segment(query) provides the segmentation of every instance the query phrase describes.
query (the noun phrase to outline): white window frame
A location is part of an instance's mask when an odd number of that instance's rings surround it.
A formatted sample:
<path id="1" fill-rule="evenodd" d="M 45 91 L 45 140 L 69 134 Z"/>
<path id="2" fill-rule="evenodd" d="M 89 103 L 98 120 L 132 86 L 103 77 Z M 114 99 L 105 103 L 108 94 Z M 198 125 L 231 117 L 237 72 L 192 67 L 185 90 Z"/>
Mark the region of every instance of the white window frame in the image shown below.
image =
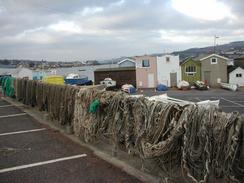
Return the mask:
<path id="1" fill-rule="evenodd" d="M 141 61 L 141 67 L 144 68 L 150 68 L 151 64 L 150 65 L 150 60 L 148 59 L 144 59 L 142 60 Z M 143 61 L 148 61 L 149 65 L 150 66 L 145 66 L 147 67 L 143 66 Z"/>
<path id="2" fill-rule="evenodd" d="M 194 66 L 189 65 L 191 66 L 187 66 L 185 67 L 185 73 L 189 76 L 194 76 L 196 72 L 197 69 L 196 66 L 192 65 Z M 188 70 L 186 69 L 190 67 L 195 68 L 195 72 L 187 72 L 186 70 Z"/>
<path id="3" fill-rule="evenodd" d="M 218 59 L 216 57 L 212 57 L 214 58 L 211 58 L 211 64 L 218 64 Z M 217 62 L 213 62 L 213 59 L 217 60 L 215 61 Z"/>

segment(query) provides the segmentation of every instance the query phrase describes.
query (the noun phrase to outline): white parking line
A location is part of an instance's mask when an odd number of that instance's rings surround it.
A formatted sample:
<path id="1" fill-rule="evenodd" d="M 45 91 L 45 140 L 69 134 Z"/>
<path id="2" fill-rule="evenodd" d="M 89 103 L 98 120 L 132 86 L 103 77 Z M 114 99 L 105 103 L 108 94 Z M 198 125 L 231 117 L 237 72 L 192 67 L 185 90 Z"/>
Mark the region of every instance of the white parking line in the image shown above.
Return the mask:
<path id="1" fill-rule="evenodd" d="M 244 108 L 244 106 L 238 106 L 234 105 L 236 106 L 222 106 L 220 107 L 231 108 Z"/>
<path id="2" fill-rule="evenodd" d="M 11 105 L 4 105 L 0 106 L 0 108 L 2 108 L 14 106 L 15 105 L 9 104 Z"/>
<path id="3" fill-rule="evenodd" d="M 62 158 L 56 159 L 40 162 L 35 163 L 31 164 L 23 165 L 9 168 L 1 169 L 0 168 L 0 173 L 2 173 L 14 171 L 18 170 L 23 169 L 39 166 L 40 166 L 53 163 L 63 161 L 74 159 L 85 157 L 88 155 L 85 154 L 79 154 L 81 155 L 76 155 Z"/>
<path id="4" fill-rule="evenodd" d="M 27 130 L 23 131 L 19 131 L 4 133 L 0 134 L 0 136 L 14 135 L 17 134 L 28 133 L 40 131 L 46 130 L 46 128 L 38 128 L 40 129 Z"/>
<path id="5" fill-rule="evenodd" d="M 22 116 L 27 114 L 25 113 L 18 113 L 20 114 L 16 114 L 6 115 L 0 116 L 0 118 L 5 118 L 9 117 Z"/>
<path id="6" fill-rule="evenodd" d="M 222 97 L 220 98 L 226 101 L 234 104 L 239 106 L 240 107 L 244 107 L 244 105 L 240 104 L 230 100 L 226 99 Z"/>
<path id="7" fill-rule="evenodd" d="M 0 108 L 13 107 L 18 107 L 25 106 L 23 104 L 17 105 L 10 104 L 8 105 L 4 105 L 0 106 Z"/>

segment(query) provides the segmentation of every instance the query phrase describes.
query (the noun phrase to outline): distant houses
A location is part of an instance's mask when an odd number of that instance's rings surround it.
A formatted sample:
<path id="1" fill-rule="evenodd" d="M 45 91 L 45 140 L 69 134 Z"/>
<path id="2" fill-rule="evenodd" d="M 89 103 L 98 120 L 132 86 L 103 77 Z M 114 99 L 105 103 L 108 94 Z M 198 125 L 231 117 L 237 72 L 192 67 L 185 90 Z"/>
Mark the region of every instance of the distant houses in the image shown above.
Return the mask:
<path id="1" fill-rule="evenodd" d="M 110 78 L 116 81 L 118 88 L 125 84 L 131 84 L 139 89 L 150 88 L 156 88 L 160 83 L 168 87 L 177 87 L 180 81 L 184 80 L 188 82 L 192 85 L 197 81 L 202 81 L 211 87 L 218 87 L 220 82 L 236 84 L 240 86 L 244 86 L 244 57 L 240 57 L 232 59 L 216 54 L 211 54 L 195 57 L 186 58 L 180 62 L 179 55 L 167 54 L 161 55 L 147 55 L 131 57 L 125 57 L 114 59 L 111 65 L 107 65 L 108 68 L 101 68 L 94 70 L 94 80 L 95 84 L 98 84 L 106 78 Z M 43 79 L 43 71 L 34 71 L 23 67 L 19 67 L 11 74 L 17 78 L 27 78 L 37 80 Z M 93 73 L 92 68 L 91 71 Z"/>
<path id="2" fill-rule="evenodd" d="M 221 82 L 227 83 L 228 81 L 228 72 L 227 70 L 228 66 L 233 64 L 232 60 L 226 57 L 216 54 L 210 54 L 208 55 L 196 57 L 186 59 L 181 62 L 182 80 L 188 81 L 190 84 L 194 84 L 197 80 L 205 82 L 208 86 L 215 87 L 219 86 L 220 81 Z"/>
<path id="3" fill-rule="evenodd" d="M 176 87 L 178 82 L 181 81 L 181 70 L 179 62 L 179 56 L 171 55 L 164 55 L 159 57 L 157 56 L 143 55 L 145 56 L 136 56 L 132 58 L 124 58 L 116 63 L 118 68 L 114 68 L 98 69 L 94 72 L 95 79 L 95 83 L 97 84 L 104 79 L 108 77 L 114 80 L 116 80 L 119 86 L 123 84 L 131 84 L 139 88 L 156 88 L 158 84 L 163 84 L 169 87 Z M 135 72 L 135 75 L 132 73 Z"/>
<path id="4" fill-rule="evenodd" d="M 116 68 L 99 69 L 95 71 L 95 82 L 98 83 L 107 77 L 113 78 L 111 79 L 115 80 L 119 80 L 120 85 L 125 84 L 132 84 L 138 88 L 156 88 L 158 84 L 162 84 L 168 87 L 176 87 L 180 81 L 184 80 L 188 82 L 192 85 L 197 81 L 203 81 L 208 85 L 212 87 L 218 87 L 220 82 L 237 84 L 244 87 L 244 58 L 239 58 L 235 60 L 216 54 L 211 54 L 195 57 L 185 59 L 180 62 L 178 55 L 166 54 L 161 56 L 153 56 L 149 55 L 137 56 L 128 58 L 124 58 L 118 61 Z M 231 72 L 226 69 L 230 67 L 230 65 L 237 64 Z M 242 65 L 238 65 L 237 63 L 241 63 Z"/>
<path id="5" fill-rule="evenodd" d="M 179 56 L 172 55 L 166 54 L 168 55 L 158 56 L 139 56 L 135 57 L 136 63 L 136 72 L 137 88 L 154 88 L 159 84 L 163 84 L 169 87 L 176 87 L 178 82 L 181 81 L 181 71 L 179 61 Z"/>

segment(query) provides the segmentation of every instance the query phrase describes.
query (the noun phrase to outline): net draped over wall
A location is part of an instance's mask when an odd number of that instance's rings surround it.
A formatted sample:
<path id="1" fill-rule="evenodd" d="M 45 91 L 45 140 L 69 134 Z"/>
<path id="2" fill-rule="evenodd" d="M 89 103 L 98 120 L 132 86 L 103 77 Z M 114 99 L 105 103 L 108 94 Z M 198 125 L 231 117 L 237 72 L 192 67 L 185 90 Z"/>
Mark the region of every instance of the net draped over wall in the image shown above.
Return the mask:
<path id="1" fill-rule="evenodd" d="M 227 113 L 221 112 L 215 107 L 206 108 L 195 105 L 187 105 L 183 107 L 170 103 L 166 104 L 158 101 L 150 101 L 143 97 L 136 98 L 121 92 L 102 91 L 94 89 L 87 89 L 64 85 L 45 84 L 41 82 L 22 79 L 14 79 L 14 90 L 16 99 L 26 104 L 37 108 L 42 111 L 47 111 L 51 119 L 58 121 L 61 126 L 71 126 L 76 136 L 78 136 L 85 142 L 90 143 L 98 141 L 102 139 L 107 139 L 115 146 L 133 156 L 137 156 L 142 160 L 142 164 L 152 163 L 155 169 L 159 170 L 157 175 L 162 177 L 162 181 L 175 182 L 179 174 L 188 181 L 193 182 L 208 182 L 212 176 L 216 179 L 220 178 L 228 182 L 242 182 L 244 173 L 244 121 L 239 113 Z M 91 105 L 93 110 L 90 113 Z"/>

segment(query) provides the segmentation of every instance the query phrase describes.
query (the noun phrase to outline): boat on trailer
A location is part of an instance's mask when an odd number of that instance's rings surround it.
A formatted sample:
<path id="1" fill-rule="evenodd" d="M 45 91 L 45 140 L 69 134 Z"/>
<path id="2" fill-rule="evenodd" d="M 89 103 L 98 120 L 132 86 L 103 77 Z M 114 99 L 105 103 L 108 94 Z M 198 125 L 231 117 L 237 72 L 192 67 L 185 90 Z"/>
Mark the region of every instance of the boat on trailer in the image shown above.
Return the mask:
<path id="1" fill-rule="evenodd" d="M 89 78 L 86 76 L 81 76 L 78 74 L 70 73 L 72 74 L 68 74 L 65 78 L 64 81 L 65 79 L 65 84 L 76 85 L 91 85 L 92 83 L 92 81 L 87 79 Z"/>

